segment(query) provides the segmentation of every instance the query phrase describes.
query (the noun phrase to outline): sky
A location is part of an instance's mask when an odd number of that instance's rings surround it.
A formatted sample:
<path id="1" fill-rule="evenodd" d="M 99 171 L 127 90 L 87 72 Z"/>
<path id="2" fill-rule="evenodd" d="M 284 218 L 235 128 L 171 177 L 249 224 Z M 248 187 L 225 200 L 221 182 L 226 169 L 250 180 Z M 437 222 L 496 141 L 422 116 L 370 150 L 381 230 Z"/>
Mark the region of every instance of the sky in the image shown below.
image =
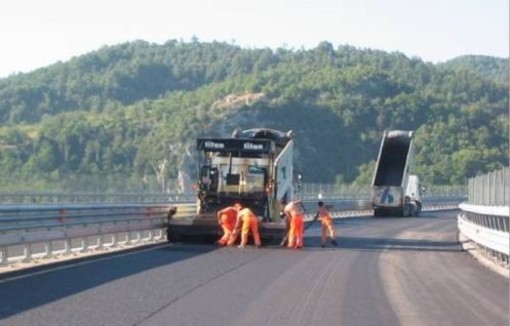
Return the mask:
<path id="1" fill-rule="evenodd" d="M 509 0 L 149 0 L 17 0 L 3 2 L 0 8 L 0 78 L 21 72 L 26 72 L 93 51 L 103 47 L 136 40 L 143 40 L 160 44 L 172 39 L 189 41 L 194 37 L 203 42 L 223 41 L 248 48 L 268 48 L 306 49 L 313 48 L 323 41 L 328 41 L 335 46 L 348 45 L 363 49 L 370 48 L 389 52 L 398 51 L 410 57 L 417 57 L 429 62 L 438 63 L 466 54 L 486 55 L 509 58 Z"/>

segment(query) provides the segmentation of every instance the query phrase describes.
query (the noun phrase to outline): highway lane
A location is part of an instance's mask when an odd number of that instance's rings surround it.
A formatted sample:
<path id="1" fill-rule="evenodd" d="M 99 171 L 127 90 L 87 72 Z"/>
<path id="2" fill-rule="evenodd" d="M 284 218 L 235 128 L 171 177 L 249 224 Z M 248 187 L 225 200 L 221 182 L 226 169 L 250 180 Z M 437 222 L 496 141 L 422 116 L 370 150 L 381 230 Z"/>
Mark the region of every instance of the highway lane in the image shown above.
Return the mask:
<path id="1" fill-rule="evenodd" d="M 91 258 L 83 261 L 0 276 L 0 325 L 276 325 L 509 325 L 509 280 L 485 268 L 461 248 L 457 241 L 455 212 L 425 212 L 421 218 L 361 218 L 340 220 L 336 225 L 339 236 L 339 247 L 320 248 L 319 229 L 317 224 L 308 229 L 304 249 L 300 251 L 277 248 L 216 248 L 206 245 L 180 244 L 162 246 L 100 258 Z"/>

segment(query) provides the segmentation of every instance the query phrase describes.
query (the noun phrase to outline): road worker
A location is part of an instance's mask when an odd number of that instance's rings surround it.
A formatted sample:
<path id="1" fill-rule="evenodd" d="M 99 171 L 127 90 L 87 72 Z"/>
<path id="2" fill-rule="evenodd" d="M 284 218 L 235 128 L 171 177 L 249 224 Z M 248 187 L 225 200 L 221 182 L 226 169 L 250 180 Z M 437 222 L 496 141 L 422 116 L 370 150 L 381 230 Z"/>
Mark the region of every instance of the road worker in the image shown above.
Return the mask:
<path id="1" fill-rule="evenodd" d="M 327 208 L 322 201 L 319 201 L 317 205 L 318 205 L 318 210 L 314 218 L 314 220 L 320 219 L 322 225 L 321 242 L 321 246 L 324 248 L 326 244 L 326 237 L 328 233 L 331 240 L 331 242 L 334 246 L 338 246 L 335 237 L 335 227 L 334 229 L 332 218 Z"/>
<path id="2" fill-rule="evenodd" d="M 286 221 L 289 226 L 287 248 L 301 249 L 303 247 L 304 225 L 304 212 L 301 201 L 293 201 L 287 202 L 284 198 L 280 202 L 282 208 L 285 215 Z"/>
<path id="3" fill-rule="evenodd" d="M 218 245 L 223 246 L 230 244 L 230 245 L 234 243 L 236 239 L 232 239 L 231 243 L 229 243 L 230 239 L 233 238 L 233 235 L 237 217 L 237 210 L 233 206 L 229 206 L 224 208 L 217 212 L 218 223 L 221 227 L 223 231 L 223 235 L 217 242 Z"/>
<path id="4" fill-rule="evenodd" d="M 241 242 L 238 248 L 244 248 L 247 244 L 248 240 L 248 236 L 251 231 L 256 246 L 259 247 L 261 246 L 261 242 L 259 232 L 259 221 L 257 217 L 251 210 L 240 203 L 233 204 L 237 212 L 237 217 L 236 224 L 234 230 L 234 236 L 236 236 L 241 227 Z"/>

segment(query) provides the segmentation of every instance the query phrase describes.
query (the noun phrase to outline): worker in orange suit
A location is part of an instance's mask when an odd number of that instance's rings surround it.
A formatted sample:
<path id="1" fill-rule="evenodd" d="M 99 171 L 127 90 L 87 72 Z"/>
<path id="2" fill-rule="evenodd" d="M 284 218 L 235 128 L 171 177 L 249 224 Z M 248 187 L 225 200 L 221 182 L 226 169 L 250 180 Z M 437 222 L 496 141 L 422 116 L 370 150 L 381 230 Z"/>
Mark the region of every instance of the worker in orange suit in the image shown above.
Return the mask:
<path id="1" fill-rule="evenodd" d="M 238 248 L 243 248 L 247 245 L 249 233 L 251 232 L 256 246 L 260 248 L 261 244 L 259 229 L 259 221 L 257 217 L 251 210 L 240 203 L 237 203 L 233 205 L 237 211 L 237 217 L 236 224 L 234 230 L 234 236 L 236 236 L 239 229 L 241 228 L 241 242 Z"/>
<path id="2" fill-rule="evenodd" d="M 223 235 L 217 242 L 218 245 L 223 246 L 229 244 L 230 239 L 232 245 L 235 241 L 235 239 L 232 239 L 236 222 L 237 216 L 237 210 L 233 206 L 229 206 L 224 208 L 217 212 L 218 223 L 221 227 L 223 231 Z"/>
<path id="3" fill-rule="evenodd" d="M 288 225 L 289 225 L 288 237 L 288 241 L 287 248 L 301 249 L 303 247 L 304 227 L 304 212 L 301 201 L 292 201 L 288 202 L 283 198 L 280 203 Z"/>
<path id="4" fill-rule="evenodd" d="M 318 205 L 318 210 L 314 218 L 314 221 L 318 219 L 320 220 L 322 225 L 321 240 L 321 246 L 324 248 L 326 244 L 326 239 L 328 233 L 331 240 L 331 242 L 334 246 L 338 246 L 335 237 L 335 227 L 334 229 L 332 218 L 327 207 L 326 207 L 322 201 L 319 201 L 317 205 Z"/>

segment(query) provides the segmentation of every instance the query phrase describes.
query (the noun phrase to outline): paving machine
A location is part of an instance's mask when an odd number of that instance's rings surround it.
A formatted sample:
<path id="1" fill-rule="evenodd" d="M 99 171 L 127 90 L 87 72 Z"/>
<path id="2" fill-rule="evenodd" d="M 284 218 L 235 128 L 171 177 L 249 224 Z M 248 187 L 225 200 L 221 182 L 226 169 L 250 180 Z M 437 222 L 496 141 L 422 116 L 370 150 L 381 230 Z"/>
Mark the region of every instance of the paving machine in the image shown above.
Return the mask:
<path id="1" fill-rule="evenodd" d="M 295 180 L 301 180 L 301 176 L 295 179 L 293 165 L 294 135 L 292 131 L 285 132 L 266 128 L 259 128 L 241 131 L 235 130 L 231 137 L 223 138 L 198 138 L 196 146 L 199 153 L 199 158 L 197 192 L 197 215 L 178 218 L 174 217 L 170 219 L 168 233 L 169 241 L 176 241 L 185 236 L 211 236 L 218 237 L 221 233 L 216 214 L 219 210 L 236 202 L 241 202 L 258 216 L 260 221 L 260 233 L 263 241 L 272 240 L 281 241 L 285 234 L 286 230 L 285 222 L 280 218 L 281 209 L 279 203 L 280 199 L 292 200 L 294 196 L 294 188 Z"/>

